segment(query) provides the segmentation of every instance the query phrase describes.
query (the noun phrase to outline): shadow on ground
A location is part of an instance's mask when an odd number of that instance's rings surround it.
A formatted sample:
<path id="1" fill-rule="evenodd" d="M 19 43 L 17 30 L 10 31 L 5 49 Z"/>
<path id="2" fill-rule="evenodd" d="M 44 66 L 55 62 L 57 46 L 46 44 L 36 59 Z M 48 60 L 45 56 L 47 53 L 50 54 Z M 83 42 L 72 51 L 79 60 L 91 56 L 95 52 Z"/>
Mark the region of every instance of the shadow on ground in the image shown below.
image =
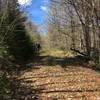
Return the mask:
<path id="1" fill-rule="evenodd" d="M 69 67 L 67 68 L 71 67 L 70 68 L 74 66 L 74 67 L 78 67 L 81 66 L 79 67 L 89 68 L 96 71 L 100 72 L 100 68 L 95 66 L 93 62 L 93 64 L 91 63 L 92 64 L 87 63 L 91 60 L 82 56 L 68 57 L 62 57 L 48 56 L 36 56 L 30 63 L 26 64 L 27 65 L 23 67 L 23 66 L 18 69 L 17 70 L 18 73 L 16 74 L 20 76 L 21 75 L 25 72 L 30 71 L 33 69 L 39 69 L 40 67 L 47 66 L 51 66 L 52 67 L 58 65 L 62 67 L 62 68 L 66 68 Z"/>
<path id="2" fill-rule="evenodd" d="M 44 56 L 46 57 L 40 56 L 42 57 L 38 58 L 40 60 L 40 64 L 51 66 L 59 65 L 63 67 L 71 66 L 82 65 L 82 64 L 87 62 L 87 60 L 83 58 L 73 57 L 67 57 L 63 58 L 51 56 Z M 37 61 L 39 60 L 35 60 L 35 62 Z M 38 61 L 37 63 L 39 64 Z"/>
<path id="3" fill-rule="evenodd" d="M 32 68 L 38 68 L 34 66 L 54 66 L 59 65 L 63 68 L 65 68 L 73 66 L 77 67 L 78 65 L 78 67 L 80 66 L 83 67 L 81 66 L 88 68 L 90 68 L 96 71 L 100 71 L 100 69 L 93 64 L 95 63 L 92 62 L 89 64 L 90 59 L 87 58 L 82 56 L 68 57 L 62 57 L 64 58 L 60 57 L 48 56 L 40 56 L 36 57 L 33 61 Z"/>
<path id="4" fill-rule="evenodd" d="M 71 67 L 75 66 L 75 67 L 79 66 L 77 67 L 81 66 L 90 68 L 94 70 L 98 70 L 97 68 L 89 66 L 88 66 L 87 62 L 88 64 L 89 59 L 87 59 L 83 57 L 79 56 L 73 57 L 67 57 L 63 58 L 51 56 L 38 56 L 34 58 L 32 63 L 27 64 L 27 65 L 19 70 L 18 71 L 19 73 L 18 74 L 19 76 L 34 69 L 35 70 L 39 69 L 41 67 L 46 66 L 50 66 L 52 67 L 58 65 L 62 67 L 63 68 Z M 40 100 L 39 94 L 40 95 L 42 90 L 44 89 L 42 88 L 35 88 L 37 87 L 30 85 L 34 82 L 30 80 L 26 81 L 24 80 L 26 79 L 18 80 L 18 79 L 14 82 L 13 91 L 14 91 L 13 96 L 12 96 L 14 100 Z M 32 76 L 33 79 L 36 76 Z M 41 76 L 40 78 L 42 78 Z M 43 77 L 44 79 L 44 76 Z"/>
<path id="5" fill-rule="evenodd" d="M 41 88 L 36 88 L 32 86 L 27 83 L 32 83 L 31 81 L 16 80 L 13 82 L 13 84 L 12 84 L 12 91 L 13 91 L 11 100 L 39 100 L 39 95 L 41 92 L 43 90 Z M 28 84 L 28 85 L 27 85 Z"/>

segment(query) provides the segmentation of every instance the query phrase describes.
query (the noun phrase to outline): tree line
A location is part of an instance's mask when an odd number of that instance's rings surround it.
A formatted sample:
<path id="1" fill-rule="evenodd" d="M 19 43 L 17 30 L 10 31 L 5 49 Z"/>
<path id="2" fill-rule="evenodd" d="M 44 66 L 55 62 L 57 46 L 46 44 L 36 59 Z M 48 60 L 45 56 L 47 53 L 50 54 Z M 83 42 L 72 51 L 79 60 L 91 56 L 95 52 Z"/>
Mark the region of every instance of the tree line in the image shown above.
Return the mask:
<path id="1" fill-rule="evenodd" d="M 11 87 L 12 87 L 13 80 L 11 80 L 14 75 L 15 74 L 11 74 L 18 69 L 17 71 L 19 71 L 19 69 L 23 67 L 24 68 L 27 63 L 35 56 L 38 51 L 34 48 L 37 48 L 37 41 L 39 44 L 40 40 L 40 35 L 38 34 L 37 27 L 35 24 L 30 23 L 24 13 L 18 8 L 20 8 L 17 0 L 0 0 L 0 99 L 5 100 L 11 100 L 12 95 L 12 91 L 13 92 Z M 9 75 L 9 79 L 8 77 Z"/>
<path id="2" fill-rule="evenodd" d="M 31 26 L 28 24 L 31 22 L 27 22 L 27 19 L 22 11 L 20 11 L 19 6 L 17 2 L 17 0 L 0 0 L 0 47 L 1 51 L 0 49 L 1 56 L 5 56 L 9 57 L 9 59 L 18 64 L 24 63 L 30 59 L 33 55 L 34 53 L 33 42 L 36 42 L 32 40 L 31 36 L 33 36 L 35 40 L 37 36 L 38 38 L 39 36 L 37 29 L 37 26 L 31 24 Z M 30 28 L 32 27 L 33 29 Z M 34 28 L 34 32 L 33 30 Z"/>
<path id="3" fill-rule="evenodd" d="M 95 61 L 95 62 L 100 64 L 100 0 L 51 0 L 51 3 L 50 8 L 48 12 L 48 18 L 47 16 L 48 22 L 48 26 L 49 38 L 51 46 L 54 47 L 66 50 L 73 50 L 73 51 L 90 58 Z"/>

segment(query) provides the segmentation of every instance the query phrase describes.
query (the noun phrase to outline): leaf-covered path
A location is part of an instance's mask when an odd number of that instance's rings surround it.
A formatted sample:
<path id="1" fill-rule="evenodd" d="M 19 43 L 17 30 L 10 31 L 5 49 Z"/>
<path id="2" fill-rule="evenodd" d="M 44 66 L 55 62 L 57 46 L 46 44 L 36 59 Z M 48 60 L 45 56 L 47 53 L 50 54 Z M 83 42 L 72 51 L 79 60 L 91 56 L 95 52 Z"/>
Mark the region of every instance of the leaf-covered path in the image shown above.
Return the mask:
<path id="1" fill-rule="evenodd" d="M 56 65 L 47 66 L 46 64 L 44 65 L 38 63 L 38 64 L 33 66 L 30 70 L 24 71 L 20 77 L 19 78 L 20 82 L 21 81 L 20 87 L 21 86 L 18 92 L 17 96 L 17 100 L 100 100 L 100 73 L 90 68 L 84 67 L 79 65 L 75 66 L 67 66 L 63 68 L 60 64 Z"/>

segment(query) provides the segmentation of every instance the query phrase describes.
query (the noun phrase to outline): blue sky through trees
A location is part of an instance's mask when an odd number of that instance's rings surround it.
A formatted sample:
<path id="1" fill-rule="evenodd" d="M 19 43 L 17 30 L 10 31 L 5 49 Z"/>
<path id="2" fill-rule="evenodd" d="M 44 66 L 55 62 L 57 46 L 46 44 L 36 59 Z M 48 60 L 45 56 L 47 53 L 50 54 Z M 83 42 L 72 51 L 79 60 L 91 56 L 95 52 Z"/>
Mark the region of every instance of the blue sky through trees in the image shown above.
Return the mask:
<path id="1" fill-rule="evenodd" d="M 19 3 L 24 12 L 27 14 L 29 20 L 36 24 L 37 25 L 41 25 L 46 23 L 46 19 L 45 21 L 46 17 L 48 8 L 50 4 L 50 1 L 48 0 L 18 0 Z"/>

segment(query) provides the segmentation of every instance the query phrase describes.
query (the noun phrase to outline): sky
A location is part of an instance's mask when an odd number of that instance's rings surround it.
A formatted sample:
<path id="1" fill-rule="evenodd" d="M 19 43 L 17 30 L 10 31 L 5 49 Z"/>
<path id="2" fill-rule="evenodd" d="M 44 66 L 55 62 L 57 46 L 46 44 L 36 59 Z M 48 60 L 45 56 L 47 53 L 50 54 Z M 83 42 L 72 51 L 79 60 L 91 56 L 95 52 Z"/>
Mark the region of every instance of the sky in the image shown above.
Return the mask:
<path id="1" fill-rule="evenodd" d="M 47 11 L 50 4 L 50 0 L 18 0 L 19 5 L 20 3 L 21 8 L 26 14 L 29 20 L 31 21 L 35 24 L 39 26 L 41 27 L 39 28 L 44 28 L 42 26 L 46 24 L 46 21 Z"/>

